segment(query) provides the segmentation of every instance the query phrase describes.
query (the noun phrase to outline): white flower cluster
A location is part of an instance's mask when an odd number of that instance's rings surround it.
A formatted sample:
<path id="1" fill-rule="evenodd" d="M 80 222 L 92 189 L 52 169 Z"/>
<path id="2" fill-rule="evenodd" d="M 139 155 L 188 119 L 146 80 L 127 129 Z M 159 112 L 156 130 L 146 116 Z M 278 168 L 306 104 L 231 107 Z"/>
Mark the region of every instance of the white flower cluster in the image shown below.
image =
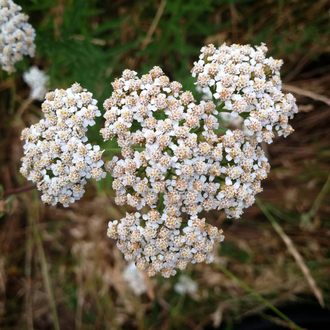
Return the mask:
<path id="1" fill-rule="evenodd" d="M 287 121 L 298 111 L 292 94 L 282 94 L 279 72 L 282 62 L 266 57 L 267 47 L 263 44 L 257 47 L 233 45 L 229 47 L 224 44 L 218 50 L 212 45 L 202 48 L 202 54 L 192 70 L 193 76 L 197 77 L 197 84 L 205 94 L 210 93 L 213 100 L 196 102 L 191 92 L 183 92 L 181 83 L 169 80 L 160 67 L 155 67 L 139 79 L 135 71 L 125 70 L 120 78 L 112 83 L 114 90 L 110 98 L 104 102 L 106 123 L 100 132 L 105 141 L 115 139 L 121 150 L 120 159 L 116 156 L 105 164 L 105 169 L 113 176 L 112 186 L 116 193 L 115 201 L 117 205 L 128 205 L 139 212 L 127 213 L 122 219 L 109 222 L 107 236 L 117 240 L 117 246 L 124 254 L 126 260 L 134 261 L 138 270 L 146 270 L 150 277 L 160 272 L 165 278 L 176 274 L 176 269 L 184 269 L 188 263 L 213 262 L 212 251 L 215 245 L 224 239 L 221 230 L 205 222 L 205 218 L 199 216 L 202 211 L 224 210 L 228 217 L 240 218 L 244 209 L 254 204 L 256 194 L 262 191 L 261 180 L 266 178 L 270 168 L 268 161 L 258 143 L 265 141 L 271 143 L 275 132 L 286 137 L 293 130 Z M 46 118 L 22 131 L 22 137 L 25 141 L 23 162 L 21 173 L 36 184 L 43 193 L 42 200 L 53 205 L 59 202 L 66 206 L 82 197 L 87 178 L 102 179 L 105 175 L 100 147 L 87 144 L 86 128 L 95 124 L 94 118 L 101 115 L 91 94 L 76 83 L 71 88 L 47 93 L 42 108 Z M 245 127 L 241 130 L 219 129 L 219 120 L 223 113 L 230 114 L 232 118 L 243 117 Z M 24 78 L 29 84 L 47 80 L 44 75 L 41 80 L 36 70 L 32 69 Z M 35 92 L 34 98 L 43 90 L 40 85 Z"/>
<path id="2" fill-rule="evenodd" d="M 140 296 L 145 293 L 147 292 L 147 286 L 145 280 L 141 271 L 137 269 L 134 263 L 135 262 L 130 262 L 126 267 L 123 276 L 125 280 L 136 296 Z"/>
<path id="3" fill-rule="evenodd" d="M 136 267 L 140 270 L 146 270 L 149 276 L 153 276 L 157 273 L 161 273 L 163 277 L 167 278 L 176 274 L 175 268 L 185 269 L 188 263 L 199 263 L 204 262 L 211 263 L 213 260 L 212 252 L 214 244 L 224 239 L 222 232 L 215 227 L 205 223 L 205 219 L 200 219 L 193 215 L 187 223 L 180 217 L 170 216 L 163 217 L 156 209 L 151 209 L 149 212 L 141 217 L 141 213 L 127 213 L 125 218 L 109 222 L 108 236 L 118 240 L 117 245 L 124 255 L 126 260 L 134 260 Z"/>
<path id="4" fill-rule="evenodd" d="M 109 223 L 108 235 L 118 240 L 118 246 L 128 260 L 135 259 L 138 269 L 147 269 L 150 276 L 160 271 L 164 277 L 175 273 L 174 268 L 184 269 L 188 262 L 212 262 L 211 252 L 215 242 L 223 239 L 221 232 L 215 227 L 205 224 L 205 219 L 200 219 L 196 216 L 204 210 L 224 209 L 229 217 L 240 217 L 244 208 L 251 206 L 254 201 L 254 195 L 261 191 L 260 180 L 266 178 L 269 167 L 268 161 L 256 140 L 245 136 L 241 130 L 229 131 L 219 138 L 215 132 L 218 127 L 217 111 L 213 102 L 201 102 L 197 106 L 191 92 L 181 92 L 182 85 L 177 82 L 171 82 L 159 67 L 154 67 L 148 74 L 139 79 L 134 71 L 125 70 L 121 78 L 113 83 L 114 91 L 111 97 L 104 102 L 106 123 L 101 132 L 105 140 L 115 138 L 122 149 L 122 159 L 115 158 L 106 164 L 106 168 L 114 178 L 113 187 L 116 192 L 116 203 L 121 206 L 126 204 L 139 210 L 146 206 L 152 210 L 141 218 L 140 213 L 128 214 L 122 220 Z M 181 217 L 182 213 L 189 215 L 186 221 Z"/>
<path id="5" fill-rule="evenodd" d="M 247 45 L 240 45 L 234 44 L 230 46 L 224 44 L 218 48 L 211 44 L 202 48 L 199 61 L 194 63 L 192 71 L 193 77 L 197 77 L 196 84 L 202 88 L 204 92 L 211 92 L 219 110 L 230 112 L 233 117 L 240 115 L 245 119 L 244 124 L 248 130 L 248 134 L 255 137 L 257 141 L 271 143 L 275 132 L 285 137 L 289 135 L 293 130 L 288 122 L 298 110 L 295 101 L 296 101 L 292 94 L 284 94 L 281 90 L 281 80 L 279 71 L 283 63 L 283 60 L 276 60 L 271 57 L 267 58 L 266 55 L 268 49 L 264 44 L 254 47 Z"/>
<path id="6" fill-rule="evenodd" d="M 21 139 L 25 141 L 23 163 L 20 171 L 27 179 L 37 184 L 37 188 L 43 193 L 41 198 L 46 203 L 54 205 L 59 202 L 65 206 L 81 198 L 84 192 L 85 179 L 91 177 L 97 180 L 104 178 L 106 174 L 102 169 L 103 162 L 101 158 L 103 153 L 98 145 L 93 147 L 87 141 L 86 133 L 87 127 L 95 124 L 94 118 L 102 115 L 96 105 L 97 101 L 92 98 L 92 94 L 83 89 L 79 84 L 75 83 L 68 90 L 58 89 L 46 94 L 46 99 L 42 106 L 45 117 L 36 124 L 22 131 Z"/>
<path id="7" fill-rule="evenodd" d="M 46 73 L 34 66 L 29 69 L 29 71 L 23 73 L 23 79 L 31 89 L 30 96 L 31 99 L 36 100 L 42 101 L 44 98 L 47 92 L 47 86 L 49 82 L 49 77 Z"/>
<path id="8" fill-rule="evenodd" d="M 230 112 L 221 112 L 221 110 L 218 114 L 218 118 L 220 123 L 224 126 L 228 128 L 232 127 L 241 129 L 244 133 L 245 134 L 248 132 L 246 127 L 243 125 L 244 121 L 243 117 L 239 116 L 233 117 Z M 201 95 L 201 96 L 204 101 L 212 101 L 212 95 L 211 91 L 203 92 L 203 90 L 201 87 L 197 85 L 196 88 L 197 93 Z"/>
<path id="9" fill-rule="evenodd" d="M 178 281 L 174 286 L 174 291 L 179 294 L 181 295 L 190 294 L 196 294 L 198 290 L 198 284 L 191 278 L 185 275 L 181 275 L 178 280 Z"/>
<path id="10" fill-rule="evenodd" d="M 35 51 L 35 46 L 34 42 L 35 36 L 35 31 L 32 26 L 27 22 L 29 17 L 25 14 L 20 12 L 22 8 L 14 3 L 12 0 L 0 0 L 0 64 L 2 69 L 10 73 L 15 71 L 14 64 L 19 61 L 21 61 L 24 55 L 29 55 L 30 57 L 34 57 Z"/>

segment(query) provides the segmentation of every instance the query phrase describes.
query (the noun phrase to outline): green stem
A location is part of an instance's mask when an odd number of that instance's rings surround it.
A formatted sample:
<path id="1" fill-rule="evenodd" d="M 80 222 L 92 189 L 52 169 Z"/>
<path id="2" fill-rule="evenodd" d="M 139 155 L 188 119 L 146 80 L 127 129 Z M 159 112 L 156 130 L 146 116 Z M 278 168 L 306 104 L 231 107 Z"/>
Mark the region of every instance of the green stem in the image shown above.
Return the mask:
<path id="1" fill-rule="evenodd" d="M 1 198 L 5 198 L 9 196 L 14 195 L 21 193 L 23 193 L 34 189 L 37 187 L 34 185 L 29 185 L 31 186 L 27 186 L 11 189 L 4 191 L 2 196 L 0 196 Z"/>
<path id="2" fill-rule="evenodd" d="M 289 318 L 279 310 L 272 304 L 255 291 L 245 283 L 237 277 L 227 269 L 225 267 L 218 263 L 213 263 L 216 267 L 222 271 L 227 277 L 235 281 L 245 290 L 254 296 L 261 302 L 274 312 L 281 318 L 292 326 L 293 329 L 300 330 L 304 330 L 296 324 Z"/>
<path id="3" fill-rule="evenodd" d="M 157 208 L 157 209 L 161 214 L 164 209 L 164 193 L 160 193 L 159 202 Z"/>
<path id="4" fill-rule="evenodd" d="M 224 108 L 225 104 L 226 103 L 222 102 L 217 106 L 216 105 L 216 110 L 220 112 L 229 112 L 229 113 L 232 111 L 225 109 Z M 215 102 L 215 100 L 212 101 Z"/>
<path id="5" fill-rule="evenodd" d="M 248 112 L 242 112 L 244 113 L 240 113 L 239 116 L 240 116 L 244 119 L 247 119 L 245 118 L 249 117 L 250 113 Z"/>
<path id="6" fill-rule="evenodd" d="M 121 147 L 116 147 L 112 148 L 108 148 L 104 149 L 104 150 L 116 153 L 120 153 L 122 149 Z M 145 147 L 135 147 L 134 145 L 133 149 L 137 151 L 144 151 L 145 149 Z"/>
<path id="7" fill-rule="evenodd" d="M 219 112 L 223 112 L 230 113 L 233 111 L 225 109 L 224 110 L 225 102 L 221 102 L 220 104 L 216 106 L 216 110 Z M 217 100 L 213 97 L 213 94 L 216 92 L 215 87 L 213 87 L 209 88 L 211 89 L 213 103 L 216 105 L 217 104 Z M 244 119 L 245 119 L 251 114 L 248 112 L 244 112 L 246 113 L 240 113 L 239 116 L 240 116 Z"/>

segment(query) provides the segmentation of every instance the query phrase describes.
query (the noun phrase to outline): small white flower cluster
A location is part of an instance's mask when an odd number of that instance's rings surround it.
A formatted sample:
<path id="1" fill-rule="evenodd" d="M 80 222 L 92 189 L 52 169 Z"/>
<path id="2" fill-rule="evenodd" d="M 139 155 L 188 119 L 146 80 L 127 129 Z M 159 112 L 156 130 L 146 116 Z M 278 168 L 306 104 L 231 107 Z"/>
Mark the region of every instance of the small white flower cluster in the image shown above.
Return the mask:
<path id="1" fill-rule="evenodd" d="M 255 137 L 257 141 L 271 143 L 275 132 L 285 137 L 289 135 L 293 130 L 288 122 L 298 110 L 295 101 L 296 101 L 292 94 L 284 94 L 281 90 L 281 80 L 279 71 L 283 63 L 283 60 L 276 60 L 271 57 L 267 58 L 266 54 L 268 50 L 264 43 L 259 46 L 253 47 L 249 45 L 239 45 L 235 44 L 228 46 L 225 44 L 218 48 L 211 44 L 202 48 L 199 61 L 194 63 L 192 71 L 193 77 L 197 77 L 196 84 L 202 88 L 204 92 L 211 92 L 215 102 L 219 103 L 217 107 L 219 111 L 230 112 L 233 117 L 240 115 L 245 119 L 244 124 L 248 130 L 248 134 Z"/>
<path id="2" fill-rule="evenodd" d="M 174 285 L 174 291 L 179 294 L 181 295 L 190 294 L 196 294 L 198 290 L 198 284 L 191 278 L 185 275 L 181 275 L 179 278 L 178 282 Z"/>
<path id="3" fill-rule="evenodd" d="M 166 277 L 175 274 L 174 268 L 184 269 L 188 262 L 211 262 L 213 245 L 224 238 L 217 228 L 205 224 L 205 219 L 200 219 L 196 216 L 204 210 L 224 209 L 228 216 L 237 218 L 241 216 L 243 209 L 253 204 L 255 194 L 261 191 L 260 180 L 266 178 L 269 168 L 268 162 L 256 140 L 245 136 L 241 130 L 229 131 L 219 138 L 215 132 L 218 127 L 217 112 L 213 102 L 201 102 L 197 106 L 191 92 L 181 92 L 182 85 L 177 82 L 171 82 L 159 67 L 154 67 L 148 74 L 139 79 L 134 71 L 125 70 L 121 78 L 113 83 L 114 91 L 111 97 L 104 102 L 106 123 L 101 132 L 105 140 L 116 138 L 121 149 L 122 159 L 115 158 L 106 164 L 106 168 L 114 178 L 113 187 L 116 192 L 116 203 L 121 206 L 126 204 L 139 210 L 146 206 L 152 210 L 141 218 L 140 213 L 128 214 L 122 220 L 109 223 L 108 236 L 119 240 L 117 244 L 128 260 L 134 259 L 139 269 L 147 269 L 150 276 L 160 271 Z M 182 212 L 188 215 L 187 221 L 181 217 Z"/>
<path id="4" fill-rule="evenodd" d="M 147 286 L 145 280 L 141 271 L 137 269 L 134 263 L 135 262 L 130 262 L 126 267 L 124 272 L 123 275 L 125 280 L 136 296 L 140 296 L 143 294 L 147 292 Z"/>
<path id="5" fill-rule="evenodd" d="M 142 217 L 140 213 L 127 213 L 125 218 L 123 218 L 119 221 L 110 221 L 107 235 L 111 238 L 118 240 L 117 245 L 124 255 L 126 260 L 134 260 L 136 267 L 140 270 L 146 270 L 149 276 L 153 276 L 158 273 L 167 278 L 176 274 L 175 268 L 185 269 L 188 263 L 199 263 L 203 262 L 210 263 L 213 261 L 212 251 L 215 243 L 223 240 L 222 230 L 219 230 L 215 227 L 205 223 L 205 219 L 200 219 L 195 216 L 191 217 L 187 224 L 180 217 L 161 215 L 157 210 L 152 209 Z"/>
<path id="6" fill-rule="evenodd" d="M 44 98 L 47 92 L 47 88 L 49 81 L 49 77 L 46 73 L 39 69 L 35 66 L 34 66 L 29 69 L 29 71 L 23 73 L 23 79 L 30 88 L 31 88 L 30 97 L 33 100 L 37 100 L 42 101 Z"/>
<path id="7" fill-rule="evenodd" d="M 29 55 L 30 57 L 34 57 L 35 51 L 35 46 L 34 42 L 35 36 L 35 31 L 31 25 L 27 22 L 29 17 L 25 14 L 20 12 L 22 8 L 14 3 L 12 0 L 0 0 L 0 64 L 2 69 L 10 73 L 15 71 L 14 64 L 19 61 L 21 61 L 24 55 Z"/>
<path id="8" fill-rule="evenodd" d="M 79 84 L 75 83 L 67 90 L 59 89 L 46 93 L 46 99 L 42 106 L 45 117 L 36 124 L 22 131 L 21 139 L 25 140 L 24 151 L 25 155 L 22 159 L 22 166 L 20 171 L 24 177 L 37 184 L 37 188 L 43 193 L 41 198 L 46 203 L 54 205 L 59 202 L 65 206 L 81 198 L 84 192 L 85 179 L 91 177 L 97 180 L 104 178 L 106 174 L 102 168 L 103 163 L 101 159 L 103 151 L 97 146 L 92 147 L 87 141 L 86 133 L 87 127 L 95 124 L 94 118 L 102 115 L 96 105 L 97 101 L 92 98 L 92 94 L 83 89 Z"/>

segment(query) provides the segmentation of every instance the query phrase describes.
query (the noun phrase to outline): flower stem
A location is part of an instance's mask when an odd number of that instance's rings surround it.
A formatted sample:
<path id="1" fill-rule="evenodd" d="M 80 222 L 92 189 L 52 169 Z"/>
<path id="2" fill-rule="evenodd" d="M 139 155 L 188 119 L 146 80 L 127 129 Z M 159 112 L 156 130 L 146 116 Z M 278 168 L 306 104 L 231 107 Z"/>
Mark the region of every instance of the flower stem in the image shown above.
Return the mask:
<path id="1" fill-rule="evenodd" d="M 22 193 L 35 189 L 37 187 L 34 185 L 29 185 L 31 186 L 26 186 L 18 188 L 10 189 L 6 191 L 3 192 L 3 194 L 2 198 L 5 198 L 9 196 L 17 194 Z"/>
<path id="2" fill-rule="evenodd" d="M 116 153 L 120 153 L 122 150 L 122 148 L 120 147 L 115 147 L 113 148 L 108 148 L 104 149 L 104 150 Z M 138 147 L 134 146 L 133 149 L 136 151 L 140 151 L 140 152 L 145 150 L 145 148 L 143 147 Z"/>

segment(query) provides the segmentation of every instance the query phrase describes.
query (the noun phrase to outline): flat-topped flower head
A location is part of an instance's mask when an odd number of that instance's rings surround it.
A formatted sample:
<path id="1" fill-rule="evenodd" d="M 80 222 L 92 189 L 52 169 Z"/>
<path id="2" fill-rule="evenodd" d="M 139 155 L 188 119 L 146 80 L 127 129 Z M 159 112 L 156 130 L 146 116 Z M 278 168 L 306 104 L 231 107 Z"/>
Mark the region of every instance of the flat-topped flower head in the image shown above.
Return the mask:
<path id="1" fill-rule="evenodd" d="M 260 181 L 266 177 L 270 167 L 256 139 L 244 136 L 241 130 L 232 131 L 228 130 L 222 137 L 215 133 L 219 126 L 217 117 L 218 112 L 214 103 L 202 101 L 198 105 L 190 91 L 181 92 L 181 84 L 169 81 L 160 68 L 156 67 L 139 79 L 136 72 L 125 70 L 123 76 L 114 82 L 115 89 L 110 98 L 104 102 L 106 124 L 100 131 L 105 140 L 116 138 L 121 151 L 121 159 L 116 159 L 106 164 L 106 168 L 114 178 L 112 186 L 116 193 L 116 202 L 120 205 L 126 204 L 143 213 L 150 209 L 149 213 L 143 215 L 136 213 L 137 220 L 128 226 L 125 219 L 110 223 L 110 237 L 117 238 L 119 247 L 127 258 L 143 265 L 150 275 L 160 272 L 165 276 L 173 275 L 176 268 L 184 267 L 189 262 L 202 262 L 211 260 L 211 255 L 205 253 L 202 241 L 207 245 L 209 254 L 215 242 L 221 240 L 218 228 L 207 225 L 198 218 L 199 212 L 223 209 L 229 217 L 240 217 L 244 209 L 253 203 L 255 194 L 261 191 Z M 145 242 L 137 248 L 130 245 L 136 237 L 145 237 Z M 173 256 L 175 262 L 166 261 L 167 255 L 176 249 L 179 255 Z M 201 223 L 192 231 L 189 223 Z M 174 245 L 173 240 L 181 242 L 180 246 Z M 202 245 L 197 249 L 197 243 Z"/>
<path id="2" fill-rule="evenodd" d="M 35 31 L 32 26 L 28 22 L 28 16 L 21 12 L 21 7 L 17 5 L 11 0 L 0 0 L 0 64 L 3 70 L 10 73 L 15 71 L 14 65 L 16 62 L 21 61 L 24 55 L 29 55 L 30 57 L 34 57 L 35 51 L 35 46 L 34 42 L 35 36 Z"/>
<path id="3" fill-rule="evenodd" d="M 66 90 L 58 89 L 46 94 L 46 99 L 42 105 L 45 118 L 29 128 L 22 130 L 21 139 L 25 141 L 21 172 L 28 180 L 34 182 L 42 193 L 41 199 L 46 203 L 54 205 L 60 203 L 66 206 L 83 196 L 86 179 L 91 177 L 97 180 L 104 178 L 106 174 L 102 169 L 103 163 L 101 159 L 102 153 L 99 146 L 92 146 L 86 137 L 87 127 L 95 124 L 94 118 L 102 115 L 96 106 L 97 101 L 92 98 L 92 94 L 83 89 L 80 84 L 76 83 Z"/>
<path id="4" fill-rule="evenodd" d="M 280 69 L 284 61 L 266 57 L 268 49 L 263 42 L 260 46 L 240 45 L 234 44 L 230 46 L 224 44 L 217 49 L 212 45 L 204 46 L 201 50 L 201 55 L 191 71 L 193 76 L 197 78 L 196 84 L 206 93 L 211 92 L 213 99 L 220 110 L 230 112 L 232 117 L 235 118 L 240 115 L 244 118 L 245 131 L 249 136 L 253 136 L 260 142 L 271 143 L 276 133 L 285 137 L 289 135 L 294 129 L 287 123 L 298 111 L 293 94 L 284 94 L 281 89 Z"/>

